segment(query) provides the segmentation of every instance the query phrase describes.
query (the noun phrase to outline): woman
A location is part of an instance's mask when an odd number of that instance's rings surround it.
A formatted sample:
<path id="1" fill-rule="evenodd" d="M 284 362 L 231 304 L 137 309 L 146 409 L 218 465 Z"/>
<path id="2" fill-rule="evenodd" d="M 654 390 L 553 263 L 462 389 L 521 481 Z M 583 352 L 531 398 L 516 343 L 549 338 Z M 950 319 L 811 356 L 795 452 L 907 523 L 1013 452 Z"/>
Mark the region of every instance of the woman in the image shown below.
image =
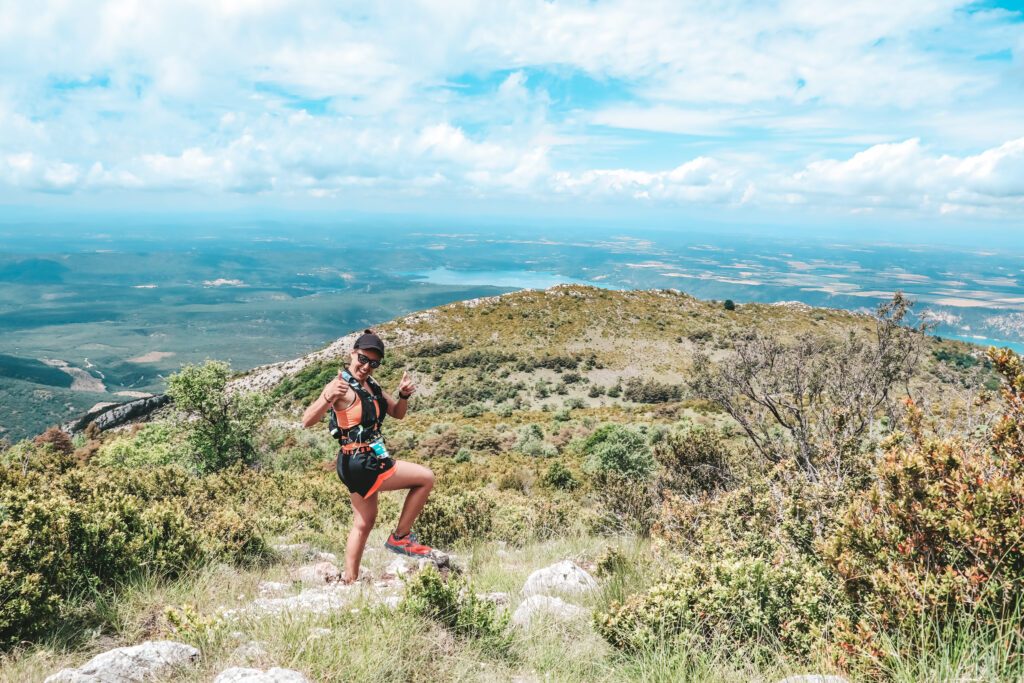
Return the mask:
<path id="1" fill-rule="evenodd" d="M 432 470 L 417 464 L 392 459 L 384 446 L 380 431 L 385 414 L 402 420 L 408 409 L 408 401 L 416 389 L 411 377 L 404 371 L 397 392 L 397 399 L 384 391 L 372 377 L 372 373 L 383 361 L 385 344 L 374 332 L 367 330 L 355 342 L 347 369 L 326 385 L 317 399 L 306 409 L 302 421 L 305 428 L 320 422 L 327 411 L 333 411 L 331 423 L 332 432 L 341 444 L 336 466 L 338 474 L 349 490 L 354 513 L 346 549 L 344 581 L 348 583 L 358 579 L 361 558 L 366 542 L 375 522 L 378 509 L 378 491 L 409 489 L 397 526 L 384 546 L 393 552 L 420 557 L 429 557 L 433 549 L 417 542 L 411 527 L 426 502 L 434 482 Z"/>

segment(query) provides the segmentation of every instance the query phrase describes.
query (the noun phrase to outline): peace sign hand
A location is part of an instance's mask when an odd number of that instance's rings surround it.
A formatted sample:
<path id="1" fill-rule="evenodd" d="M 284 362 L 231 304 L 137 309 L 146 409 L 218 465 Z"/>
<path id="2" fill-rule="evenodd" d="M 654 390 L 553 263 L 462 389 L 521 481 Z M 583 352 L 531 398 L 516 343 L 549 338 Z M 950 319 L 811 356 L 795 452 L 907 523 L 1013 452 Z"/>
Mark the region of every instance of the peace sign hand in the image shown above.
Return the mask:
<path id="1" fill-rule="evenodd" d="M 404 371 L 398 388 L 399 399 L 403 397 L 407 398 L 416 392 L 416 386 L 411 375 L 406 371 Z"/>

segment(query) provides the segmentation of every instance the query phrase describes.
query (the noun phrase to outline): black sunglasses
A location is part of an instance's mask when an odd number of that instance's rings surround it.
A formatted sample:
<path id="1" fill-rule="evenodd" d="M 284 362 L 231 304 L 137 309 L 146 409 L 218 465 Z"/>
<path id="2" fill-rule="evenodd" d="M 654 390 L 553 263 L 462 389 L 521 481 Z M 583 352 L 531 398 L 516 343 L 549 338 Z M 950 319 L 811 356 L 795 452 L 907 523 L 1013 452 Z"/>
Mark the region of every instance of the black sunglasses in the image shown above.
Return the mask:
<path id="1" fill-rule="evenodd" d="M 361 353 L 357 353 L 357 359 L 358 363 L 363 364 L 369 365 L 369 367 L 374 369 L 379 367 L 383 361 L 381 360 L 373 360 L 366 356 Z"/>

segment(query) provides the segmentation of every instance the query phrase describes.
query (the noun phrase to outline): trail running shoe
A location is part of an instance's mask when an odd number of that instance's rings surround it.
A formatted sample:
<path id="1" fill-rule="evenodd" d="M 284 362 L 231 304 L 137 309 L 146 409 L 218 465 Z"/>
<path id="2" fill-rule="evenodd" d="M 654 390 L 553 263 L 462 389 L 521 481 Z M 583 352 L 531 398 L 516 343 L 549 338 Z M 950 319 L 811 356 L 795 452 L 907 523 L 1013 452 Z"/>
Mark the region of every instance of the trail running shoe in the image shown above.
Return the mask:
<path id="1" fill-rule="evenodd" d="M 431 547 L 419 543 L 414 533 L 411 532 L 405 536 L 400 538 L 396 537 L 394 533 L 391 534 L 385 544 L 386 548 L 391 551 L 400 554 L 417 557 L 430 557 L 433 550 Z"/>

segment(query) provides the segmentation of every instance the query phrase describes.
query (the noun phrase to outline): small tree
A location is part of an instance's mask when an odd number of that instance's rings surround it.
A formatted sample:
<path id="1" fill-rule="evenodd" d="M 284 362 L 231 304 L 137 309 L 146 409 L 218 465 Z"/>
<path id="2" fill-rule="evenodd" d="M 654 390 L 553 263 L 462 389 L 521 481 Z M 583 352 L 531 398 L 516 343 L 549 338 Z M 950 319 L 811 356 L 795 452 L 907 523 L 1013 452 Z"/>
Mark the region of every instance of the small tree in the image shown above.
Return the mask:
<path id="1" fill-rule="evenodd" d="M 731 311 L 735 310 L 736 306 L 735 302 L 730 299 L 726 299 L 723 304 L 724 310 Z"/>
<path id="2" fill-rule="evenodd" d="M 703 351 L 695 354 L 692 387 L 697 395 L 714 401 L 739 423 L 758 451 L 772 463 L 792 457 L 810 479 L 817 480 L 824 466 L 838 482 L 850 471 L 853 457 L 860 454 L 873 422 L 884 413 L 895 421 L 894 391 L 907 383 L 919 358 L 923 328 L 902 325 L 912 303 L 898 291 L 892 300 L 877 308 L 873 338 L 851 332 L 843 339 L 806 336 L 789 345 L 774 333 L 753 332 L 735 343 L 733 357 L 715 365 Z"/>
<path id="3" fill-rule="evenodd" d="M 173 400 L 195 459 L 195 468 L 203 473 L 219 470 L 235 462 L 252 463 L 256 453 L 254 438 L 270 407 L 270 400 L 266 395 L 255 393 L 233 393 L 227 391 L 227 382 L 230 375 L 230 367 L 226 362 L 208 361 L 201 365 L 187 365 L 168 379 L 168 394 Z"/>

